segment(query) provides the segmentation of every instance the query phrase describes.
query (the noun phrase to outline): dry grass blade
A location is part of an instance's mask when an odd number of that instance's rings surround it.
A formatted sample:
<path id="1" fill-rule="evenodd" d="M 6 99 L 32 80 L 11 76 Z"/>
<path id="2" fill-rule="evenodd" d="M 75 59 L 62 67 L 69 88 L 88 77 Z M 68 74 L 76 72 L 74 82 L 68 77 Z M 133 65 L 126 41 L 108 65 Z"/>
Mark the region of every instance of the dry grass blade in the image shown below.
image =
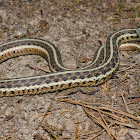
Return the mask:
<path id="1" fill-rule="evenodd" d="M 53 97 L 52 101 L 51 102 L 44 115 L 44 116 L 40 122 L 37 128 L 38 129 L 46 116 L 48 112 L 52 105 L 56 95 L 57 95 L 57 92 L 56 92 Z"/>
<path id="2" fill-rule="evenodd" d="M 100 115 L 104 123 L 105 124 L 108 131 L 116 140 L 117 138 L 116 137 L 111 131 L 106 121 L 100 112 L 98 110 L 98 112 Z"/>
<path id="3" fill-rule="evenodd" d="M 134 130 L 137 132 L 140 134 L 140 130 Z"/>
<path id="4" fill-rule="evenodd" d="M 58 140 L 65 140 L 67 139 L 70 140 L 68 139 L 72 140 L 72 137 L 70 136 L 60 136 Z"/>
<path id="5" fill-rule="evenodd" d="M 100 135 L 101 135 L 101 132 L 102 134 L 105 130 L 104 128 L 103 130 L 99 132 L 89 140 L 92 140 Z M 115 123 L 113 123 L 108 126 L 109 127 L 110 127 Z"/>
<path id="6" fill-rule="evenodd" d="M 102 90 L 102 96 L 106 95 L 105 94 L 106 86 L 106 81 Z"/>
<path id="7" fill-rule="evenodd" d="M 45 130 L 50 133 L 54 140 L 55 139 L 59 139 L 57 137 L 49 127 L 43 124 L 41 124 L 42 128 Z"/>
<path id="8" fill-rule="evenodd" d="M 42 67 L 40 67 L 30 62 L 28 62 L 28 64 L 35 68 L 43 71 L 48 73 L 49 72 L 51 71 L 47 70 Z"/>
<path id="9" fill-rule="evenodd" d="M 106 111 L 100 110 L 100 112 L 101 112 L 111 117 L 116 120 L 117 120 L 122 123 L 126 125 L 128 125 L 124 122 L 131 122 L 139 126 L 140 126 L 139 124 L 133 121 L 133 122 L 130 120 L 116 115 L 112 113 L 107 112 L 105 112 L 109 110 L 106 109 Z M 95 109 L 96 110 L 98 111 L 99 110 Z M 124 114 L 123 116 L 125 116 Z M 113 111 L 112 110 L 112 112 L 113 112 Z"/>
<path id="10" fill-rule="evenodd" d="M 105 83 L 102 90 L 102 96 L 105 96 L 105 91 L 107 91 L 107 95 L 110 90 L 110 85 L 108 81 L 106 82 Z"/>
<path id="11" fill-rule="evenodd" d="M 79 140 L 79 134 L 78 121 L 78 117 L 76 117 L 76 122 L 77 120 L 76 125 L 76 129 L 75 136 L 75 140 Z"/>
<path id="12" fill-rule="evenodd" d="M 73 112 L 71 110 L 67 109 L 61 109 L 63 110 L 55 111 L 47 112 L 47 115 L 56 113 L 61 112 Z M 44 114 L 40 114 L 36 117 L 35 118 L 34 120 L 39 119 L 37 118 L 41 117 L 45 115 L 45 112 Z"/>
<path id="13" fill-rule="evenodd" d="M 87 136 L 91 134 L 100 132 L 102 129 L 98 129 L 100 130 L 96 130 L 91 132 L 86 133 L 80 132 L 79 136 L 80 134 L 81 138 L 83 136 Z"/>
<path id="14" fill-rule="evenodd" d="M 129 104 L 136 103 L 140 102 L 140 98 L 135 98 L 137 99 L 133 99 L 130 103 L 127 103 L 127 106 Z"/>
<path id="15" fill-rule="evenodd" d="M 127 113 L 120 110 L 115 109 L 109 106 L 105 107 L 104 106 L 98 107 L 94 107 L 87 105 L 84 106 L 91 109 L 100 110 L 100 109 L 105 110 L 116 113 L 126 116 L 135 120 L 138 120 L 139 122 L 140 119 L 132 115 Z M 62 101 L 74 104 L 83 105 L 79 102 L 77 102 L 73 100 L 63 99 L 59 100 Z M 85 102 L 84 103 L 85 105 Z"/>
<path id="16" fill-rule="evenodd" d="M 120 83 L 125 81 L 127 76 L 129 73 L 128 72 L 124 74 L 122 78 L 118 83 L 120 84 Z"/>
<path id="17" fill-rule="evenodd" d="M 119 121 L 112 120 L 112 121 L 109 119 L 106 120 L 109 122 L 113 122 L 111 123 L 116 124 L 124 126 L 135 129 L 138 128 L 133 124 L 122 123 Z"/>
<path id="18" fill-rule="evenodd" d="M 91 119 L 103 127 L 111 137 L 111 135 L 116 139 L 117 139 L 112 133 L 104 122 L 99 119 L 94 115 L 92 114 L 94 113 L 92 113 L 86 109 L 85 104 L 84 106 L 84 102 L 82 98 L 82 95 L 80 96 L 81 100 L 83 109 Z"/>
<path id="19" fill-rule="evenodd" d="M 109 107 L 102 107 L 104 106 L 98 107 L 93 107 L 88 105 L 84 105 L 84 107 L 98 111 L 99 111 L 108 115 L 114 119 L 119 120 L 117 121 L 123 122 L 123 123 L 128 121 L 133 123 L 139 126 L 140 126 L 140 124 L 137 123 L 128 119 L 126 119 L 117 115 L 113 114 L 112 112 L 116 113 L 117 114 L 125 116 L 134 120 L 140 121 L 138 120 L 140 119 L 132 115 L 127 113 L 120 110 L 115 109 L 108 106 Z M 65 99 L 61 99 L 61 101 L 67 102 L 73 104 L 81 105 L 82 107 L 82 103 L 71 100 Z M 109 113 L 110 112 L 112 113 Z"/>
<path id="20" fill-rule="evenodd" d="M 124 93 L 122 93 L 122 98 L 125 106 L 128 113 L 131 113 L 127 105 L 126 101 L 124 97 Z"/>
<path id="21" fill-rule="evenodd" d="M 102 121 L 99 119 L 94 115 L 93 116 L 93 112 L 92 114 L 88 109 L 87 110 L 84 106 L 83 109 L 88 116 L 96 123 L 103 127 L 104 129 L 104 131 L 105 129 L 110 136 L 111 136 L 111 135 L 106 126 L 103 122 L 104 121 Z M 101 133 L 100 132 L 100 134 L 101 134 Z M 98 136 L 99 136 L 99 135 L 98 134 Z"/>
<path id="22" fill-rule="evenodd" d="M 120 72 L 128 70 L 132 68 L 139 63 L 136 63 L 132 65 L 131 66 L 118 71 L 116 72 Z"/>
<path id="23" fill-rule="evenodd" d="M 135 120 L 136 120 L 140 121 L 140 119 L 128 113 L 124 112 L 123 111 L 112 108 L 107 108 L 109 107 L 105 108 L 107 107 L 98 107 L 98 109 L 102 109 L 105 110 L 119 114 L 124 115 L 122 116 L 126 116 Z"/>

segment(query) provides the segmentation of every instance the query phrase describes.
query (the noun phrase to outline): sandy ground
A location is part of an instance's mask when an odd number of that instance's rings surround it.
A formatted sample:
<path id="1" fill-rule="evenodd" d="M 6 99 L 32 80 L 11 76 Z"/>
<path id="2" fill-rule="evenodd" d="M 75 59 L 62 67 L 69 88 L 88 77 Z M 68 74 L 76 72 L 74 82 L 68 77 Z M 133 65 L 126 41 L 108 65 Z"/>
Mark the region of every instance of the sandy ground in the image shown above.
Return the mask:
<path id="1" fill-rule="evenodd" d="M 94 120 L 89 117 L 82 107 L 80 105 L 59 101 L 62 99 L 72 100 L 76 102 L 81 102 L 81 94 L 84 101 L 89 105 L 97 108 L 102 107 L 117 109 L 130 114 L 139 119 L 140 99 L 140 52 L 130 52 L 122 51 L 120 54 L 120 65 L 117 72 L 108 83 L 108 88 L 104 88 L 104 84 L 98 87 L 82 88 L 68 89 L 57 94 L 50 109 L 41 126 L 37 129 L 36 129 L 44 114 L 48 108 L 52 100 L 55 93 L 47 93 L 42 95 L 9 97 L 0 98 L 0 139 L 5 140 L 40 140 L 63 139 L 80 140 L 85 139 L 89 140 L 93 139 L 98 140 L 111 140 L 112 138 L 105 129 Z M 67 67 L 71 68 L 82 67 L 90 62 L 83 63 L 84 61 L 93 57 L 95 51 L 100 45 L 99 40 L 104 40 L 113 32 L 125 28 L 136 28 L 140 27 L 140 5 L 139 0 L 123 0 L 120 2 L 116 0 L 109 1 L 109 0 L 59 0 L 0 0 L 0 42 L 1 44 L 9 41 L 24 38 L 37 38 L 47 40 L 53 43 L 61 51 L 63 62 Z M 34 56 L 21 56 L 17 58 L 14 58 L 0 64 L 0 78 L 4 79 L 42 75 L 46 73 L 29 64 L 31 63 L 49 70 L 47 62 L 39 56 L 32 55 Z M 110 129 L 114 136 L 119 140 L 136 140 L 140 139 L 139 122 L 131 118 L 131 122 L 127 122 L 116 123 L 117 119 L 112 119 L 104 113 L 102 115 L 110 126 Z M 88 110 L 98 118 L 103 121 L 97 111 L 90 109 Z M 117 116 L 128 118 L 123 114 Z M 110 112 L 115 115 L 118 113 Z M 133 121 L 135 124 L 131 125 Z"/>

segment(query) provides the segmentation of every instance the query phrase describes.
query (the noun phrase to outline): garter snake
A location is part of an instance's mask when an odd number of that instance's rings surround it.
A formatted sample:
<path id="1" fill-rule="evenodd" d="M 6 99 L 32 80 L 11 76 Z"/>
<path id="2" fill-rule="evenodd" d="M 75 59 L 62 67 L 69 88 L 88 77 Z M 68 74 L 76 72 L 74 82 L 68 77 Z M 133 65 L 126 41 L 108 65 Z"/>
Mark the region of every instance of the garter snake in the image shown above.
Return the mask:
<path id="1" fill-rule="evenodd" d="M 110 79 L 117 69 L 119 64 L 119 55 L 118 46 L 124 43 L 130 42 L 136 41 L 140 41 L 140 28 L 136 29 L 124 29 L 117 31 L 113 33 L 108 37 L 104 46 L 99 48 L 96 52 L 94 56 L 93 62 L 89 65 L 85 67 L 80 69 L 76 69 L 72 70 L 67 68 L 63 65 L 60 53 L 56 47 L 51 43 L 43 40 L 37 39 L 24 39 L 13 41 L 0 45 L 0 63 L 1 63 L 11 58 L 16 57 L 22 55 L 27 55 L 32 54 L 39 55 L 43 57 L 48 61 L 50 69 L 52 70 L 52 73 L 40 76 L 20 78 L 4 80 L 0 80 L 0 97 L 6 96 L 10 96 L 30 94 L 37 94 L 47 92 L 52 92 L 61 90 L 74 87 L 83 86 L 96 86 L 101 84 Z M 137 50 L 140 50 L 140 45 L 134 45 L 135 42 L 132 45 L 137 47 Z"/>

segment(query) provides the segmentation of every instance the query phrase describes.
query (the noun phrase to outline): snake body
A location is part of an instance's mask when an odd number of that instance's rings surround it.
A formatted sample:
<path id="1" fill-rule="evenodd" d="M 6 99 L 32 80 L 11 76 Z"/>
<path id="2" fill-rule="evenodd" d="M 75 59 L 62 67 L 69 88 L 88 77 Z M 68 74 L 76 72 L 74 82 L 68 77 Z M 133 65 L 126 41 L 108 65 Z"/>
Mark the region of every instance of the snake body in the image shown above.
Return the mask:
<path id="1" fill-rule="evenodd" d="M 136 29 L 125 29 L 115 32 L 108 37 L 104 46 L 99 48 L 96 52 L 94 56 L 93 62 L 89 65 L 83 68 L 79 69 L 74 69 L 74 70 L 66 68 L 63 64 L 59 50 L 51 43 L 43 40 L 37 39 L 23 39 L 10 42 L 0 45 L 0 63 L 1 63 L 11 58 L 16 57 L 22 55 L 27 55 L 32 54 L 39 55 L 46 59 L 52 72 L 48 74 L 40 76 L 20 78 L 4 80 L 0 80 L 0 97 L 9 96 L 23 95 L 30 94 L 37 94 L 47 92 L 52 92 L 70 88 L 81 86 L 96 86 L 101 84 L 110 79 L 116 71 L 119 65 L 119 55 L 118 46 L 124 43 L 136 41 L 140 41 L 140 28 Z M 140 50 L 140 46 L 137 44 L 137 50 Z"/>

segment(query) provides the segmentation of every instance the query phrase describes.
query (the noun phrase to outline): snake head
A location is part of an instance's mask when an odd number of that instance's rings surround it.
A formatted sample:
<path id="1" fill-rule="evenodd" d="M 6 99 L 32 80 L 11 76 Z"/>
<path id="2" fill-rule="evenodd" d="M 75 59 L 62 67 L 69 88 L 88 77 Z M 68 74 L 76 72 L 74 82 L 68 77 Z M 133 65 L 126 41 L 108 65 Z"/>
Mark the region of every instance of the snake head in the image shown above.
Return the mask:
<path id="1" fill-rule="evenodd" d="M 140 38 L 140 29 L 139 27 L 136 31 L 136 32 Z"/>

